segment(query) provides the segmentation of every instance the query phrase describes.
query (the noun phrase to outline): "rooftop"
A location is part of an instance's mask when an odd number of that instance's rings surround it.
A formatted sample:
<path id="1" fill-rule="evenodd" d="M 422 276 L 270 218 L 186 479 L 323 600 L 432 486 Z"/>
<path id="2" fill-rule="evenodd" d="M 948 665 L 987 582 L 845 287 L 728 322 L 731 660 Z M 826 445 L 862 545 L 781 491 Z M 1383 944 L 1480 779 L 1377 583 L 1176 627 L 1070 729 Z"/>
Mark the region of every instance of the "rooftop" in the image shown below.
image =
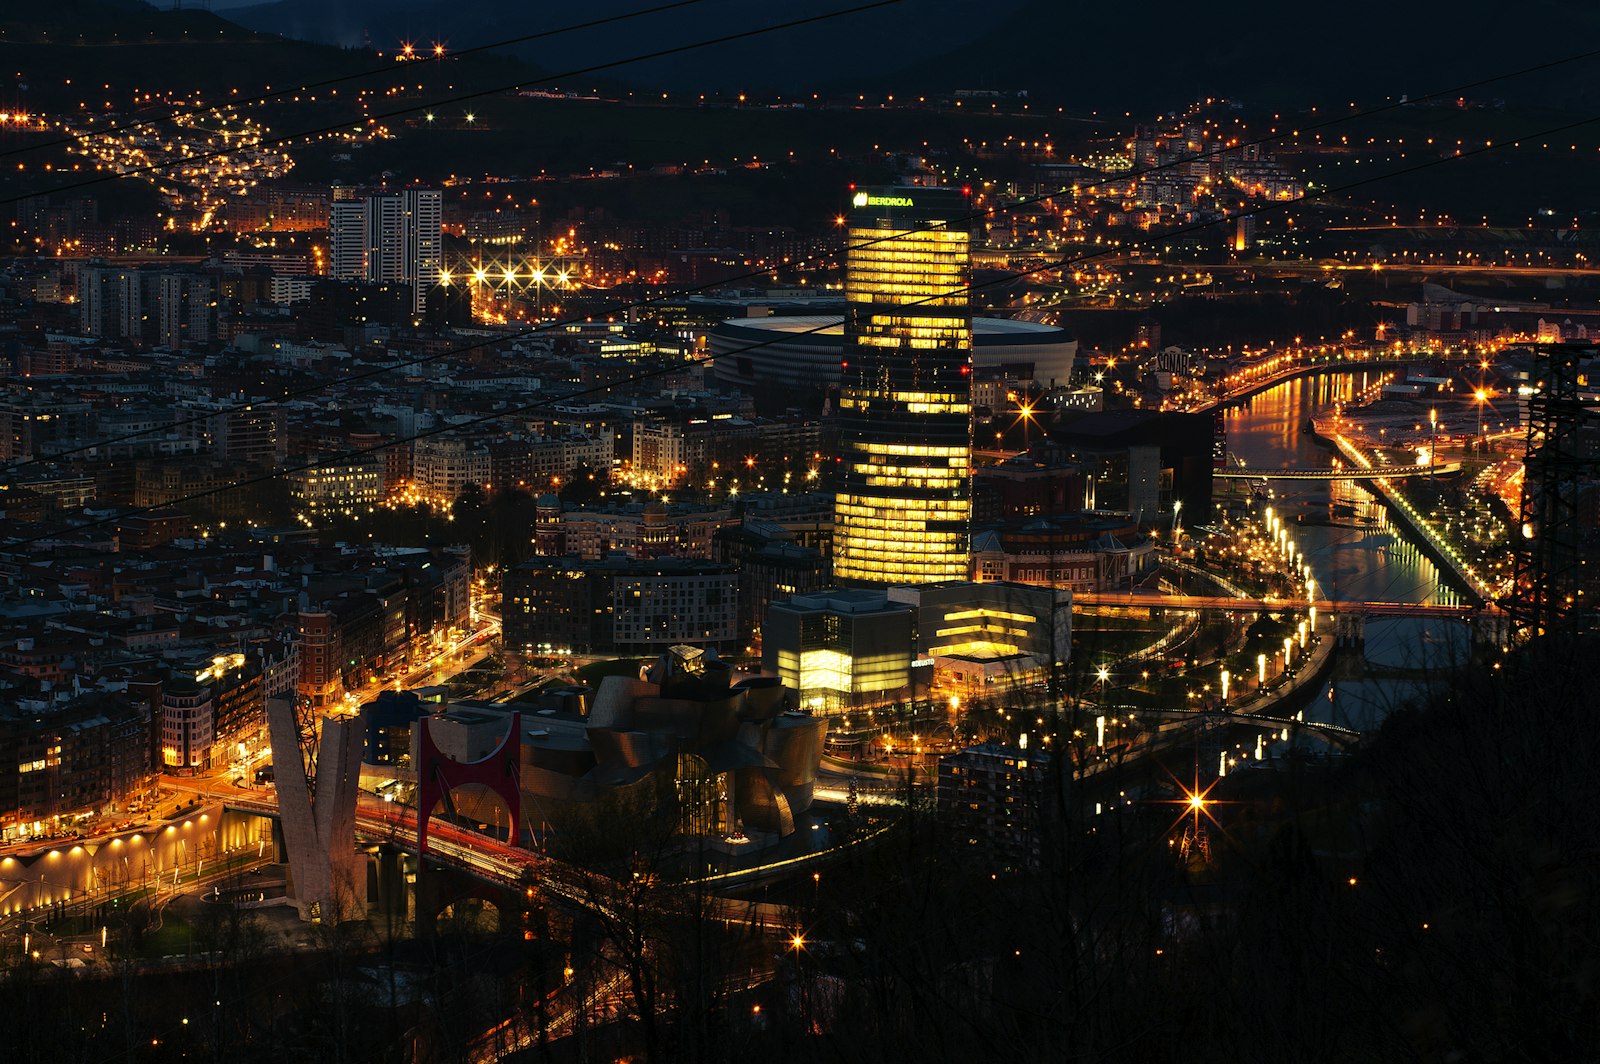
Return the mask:
<path id="1" fill-rule="evenodd" d="M 842 335 L 844 317 L 835 315 L 812 316 L 776 316 L 764 318 L 737 319 L 722 323 L 722 328 L 738 328 L 829 337 Z M 1064 330 L 1056 326 L 1018 320 L 987 317 L 973 317 L 973 330 L 975 339 L 990 338 L 1020 338 L 1031 341 L 1064 340 L 1069 336 Z"/>
<path id="2" fill-rule="evenodd" d="M 904 605 L 890 601 L 886 591 L 877 589 L 849 588 L 845 589 L 835 589 L 809 594 L 794 595 L 787 602 L 775 604 L 775 608 L 790 608 L 798 610 L 830 610 L 836 613 L 863 613 L 906 609 Z"/>

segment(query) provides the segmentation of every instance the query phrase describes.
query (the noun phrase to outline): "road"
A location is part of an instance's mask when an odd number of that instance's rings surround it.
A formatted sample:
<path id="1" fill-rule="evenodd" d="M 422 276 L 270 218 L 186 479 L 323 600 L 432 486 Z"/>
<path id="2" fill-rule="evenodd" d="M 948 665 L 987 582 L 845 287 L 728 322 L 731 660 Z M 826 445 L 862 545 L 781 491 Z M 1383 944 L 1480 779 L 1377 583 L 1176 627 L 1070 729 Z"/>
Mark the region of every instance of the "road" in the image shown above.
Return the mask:
<path id="1" fill-rule="evenodd" d="M 444 683 L 457 674 L 471 669 L 494 652 L 494 639 L 500 634 L 501 624 L 498 618 L 480 615 L 477 626 L 397 677 L 374 681 L 362 687 L 346 692 L 344 702 L 353 709 L 374 699 L 384 690 L 405 690 Z"/>
<path id="2" fill-rule="evenodd" d="M 1073 594 L 1074 606 L 1114 606 L 1192 610 L 1206 609 L 1256 612 L 1303 611 L 1312 606 L 1325 615 L 1352 611 L 1370 615 L 1395 616 L 1468 616 L 1478 611 L 1473 606 L 1390 602 L 1353 602 L 1323 599 L 1244 598 L 1225 596 L 1204 596 L 1115 592 L 1086 592 Z"/>
<path id="3" fill-rule="evenodd" d="M 476 626 L 396 678 L 374 682 L 346 693 L 344 704 L 351 711 L 374 699 L 384 690 L 405 689 L 444 682 L 458 673 L 468 670 L 493 653 L 495 637 L 500 633 L 500 620 L 480 610 Z M 258 764 L 271 759 L 271 750 L 264 746 L 245 760 L 231 760 L 190 776 L 162 776 L 157 783 L 163 795 L 146 819 L 148 823 L 159 823 L 171 815 L 187 801 L 174 795 L 195 795 L 231 799 L 243 787 L 253 787 L 253 773 Z"/>

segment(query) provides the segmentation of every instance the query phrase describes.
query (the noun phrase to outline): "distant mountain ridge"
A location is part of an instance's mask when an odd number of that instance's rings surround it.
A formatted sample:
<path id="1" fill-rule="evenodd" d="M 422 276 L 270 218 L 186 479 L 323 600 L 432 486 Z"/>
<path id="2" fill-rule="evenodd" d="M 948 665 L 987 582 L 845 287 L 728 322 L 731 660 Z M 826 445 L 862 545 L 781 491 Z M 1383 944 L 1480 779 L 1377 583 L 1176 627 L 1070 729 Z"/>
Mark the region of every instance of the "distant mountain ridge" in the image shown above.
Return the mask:
<path id="1" fill-rule="evenodd" d="M 1256 106 L 1298 109 L 1430 92 L 1578 52 L 1600 36 L 1600 5 L 1574 0 L 1523 0 L 1512 16 L 1491 0 L 1459 0 L 1447 9 L 1377 0 L 1348 0 L 1337 9 L 1219 10 L 1176 0 L 1149 0 L 1135 8 L 1044 0 L 997 0 L 981 7 L 956 0 L 905 0 L 892 6 L 605 70 L 592 80 L 680 91 L 735 91 L 908 93 L 968 88 L 1026 90 L 1043 104 L 1149 114 L 1207 96 L 1224 96 Z M 663 0 L 592 0 L 583 6 L 531 6 L 484 0 L 273 0 L 213 12 L 131 0 L 54 0 L 0 4 L 0 45 L 75 47 L 102 45 L 297 42 L 394 52 L 403 41 L 459 49 L 640 10 Z M 554 72 L 603 64 L 754 28 L 848 8 L 852 0 L 797 0 L 785 5 L 753 5 L 744 0 L 704 0 L 689 7 L 553 36 L 510 49 L 513 56 Z M 1600 106 L 1600 62 L 1590 59 L 1535 76 L 1505 80 L 1473 90 L 1474 97 L 1560 107 Z"/>
<path id="2" fill-rule="evenodd" d="M 916 56 L 936 55 L 965 38 L 973 16 L 972 4 L 956 0 L 908 0 L 896 5 L 827 19 L 809 26 L 780 30 L 739 42 L 688 51 L 678 57 L 624 66 L 607 75 L 634 84 L 687 90 L 812 92 L 861 75 L 892 77 Z M 406 40 L 425 46 L 439 40 L 453 47 L 468 47 L 657 6 L 666 0 L 594 0 L 581 6 L 531 7 L 474 0 L 413 0 L 396 4 L 371 0 L 275 0 L 226 12 L 227 17 L 249 28 L 325 43 L 393 50 Z M 755 5 L 742 0 L 707 0 L 689 7 L 558 36 L 514 48 L 511 53 L 551 70 L 573 69 L 858 6 L 863 0 L 801 0 L 781 5 Z M 1026 0 L 997 0 L 986 10 L 1003 14 L 1020 9 Z"/>
<path id="3" fill-rule="evenodd" d="M 174 40 L 188 32 L 192 37 L 203 32 L 208 40 L 220 35 L 229 40 L 255 36 L 251 31 L 216 14 L 201 9 L 197 3 L 176 11 L 169 4 L 157 6 L 141 0 L 50 0 L 46 2 L 15 0 L 0 5 L 0 44 L 46 43 L 62 45 L 131 44 L 151 39 Z"/>

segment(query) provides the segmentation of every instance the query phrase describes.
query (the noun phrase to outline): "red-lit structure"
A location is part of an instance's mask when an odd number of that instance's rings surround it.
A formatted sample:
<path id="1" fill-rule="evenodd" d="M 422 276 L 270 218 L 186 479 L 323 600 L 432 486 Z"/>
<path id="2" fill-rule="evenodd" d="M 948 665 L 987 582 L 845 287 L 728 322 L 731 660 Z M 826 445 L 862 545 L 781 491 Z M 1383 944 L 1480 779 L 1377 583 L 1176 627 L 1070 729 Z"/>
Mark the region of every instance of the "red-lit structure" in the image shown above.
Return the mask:
<path id="1" fill-rule="evenodd" d="M 450 791 L 467 784 L 481 784 L 500 796 L 508 807 L 508 840 L 514 844 L 520 839 L 521 808 L 520 775 L 520 712 L 510 714 L 510 727 L 507 735 L 493 752 L 476 762 L 459 762 L 444 754 L 435 743 L 431 734 L 429 717 L 419 718 L 417 770 L 418 790 L 418 838 L 420 855 L 428 854 L 429 825 L 434 808 L 442 801 L 450 807 Z"/>

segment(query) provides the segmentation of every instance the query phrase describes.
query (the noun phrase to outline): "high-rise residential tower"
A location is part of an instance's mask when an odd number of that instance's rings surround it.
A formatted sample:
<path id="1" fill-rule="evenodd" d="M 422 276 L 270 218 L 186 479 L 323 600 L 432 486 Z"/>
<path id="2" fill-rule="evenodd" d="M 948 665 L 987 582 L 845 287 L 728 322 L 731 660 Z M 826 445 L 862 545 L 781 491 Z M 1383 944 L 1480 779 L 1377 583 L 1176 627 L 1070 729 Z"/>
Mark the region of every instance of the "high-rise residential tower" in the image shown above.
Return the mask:
<path id="1" fill-rule="evenodd" d="M 836 485 L 833 573 L 838 580 L 860 584 L 915 584 L 967 578 L 969 562 L 972 318 L 969 301 L 970 257 L 969 201 L 961 191 L 940 188 L 896 187 L 855 191 L 848 223 L 845 343 L 837 419 L 840 465 Z"/>
<path id="2" fill-rule="evenodd" d="M 413 312 L 420 313 L 425 309 L 428 292 L 439 283 L 442 267 L 442 197 L 439 190 L 408 188 L 399 191 L 385 190 L 363 196 L 348 189 L 336 189 L 330 211 L 330 274 L 337 279 L 410 284 L 413 290 Z"/>

